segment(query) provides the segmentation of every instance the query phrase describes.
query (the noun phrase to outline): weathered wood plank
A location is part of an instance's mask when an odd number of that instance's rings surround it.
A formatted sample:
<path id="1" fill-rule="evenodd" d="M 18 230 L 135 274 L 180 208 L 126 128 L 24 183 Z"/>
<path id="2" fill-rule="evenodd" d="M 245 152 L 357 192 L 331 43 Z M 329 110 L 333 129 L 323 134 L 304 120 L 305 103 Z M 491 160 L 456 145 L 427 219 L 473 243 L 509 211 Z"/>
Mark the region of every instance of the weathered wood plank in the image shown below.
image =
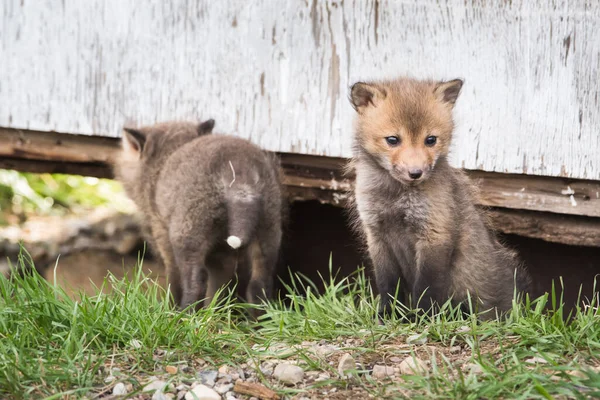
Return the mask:
<path id="1" fill-rule="evenodd" d="M 490 213 L 496 227 L 501 231 L 561 243 L 589 246 L 600 246 L 600 201 L 598 197 L 600 182 L 493 173 L 478 171 L 466 171 L 480 187 L 481 206 L 492 206 Z M 66 134 L 4 129 L 0 128 L 0 167 L 32 172 L 57 172 L 109 178 L 113 175 L 109 165 L 119 148 L 119 139 Z M 353 175 L 344 176 L 343 169 L 347 160 L 340 158 L 319 157 L 285 153 L 279 153 L 284 173 L 284 181 L 290 201 L 314 200 L 342 207 L 347 204 L 353 181 Z"/>
<path id="2" fill-rule="evenodd" d="M 600 247 L 600 218 L 591 218 L 540 212 L 505 209 L 493 209 L 488 211 L 494 226 L 500 231 L 507 234 L 514 234 L 522 236 L 540 239 L 551 242 L 580 246 Z"/>
<path id="3" fill-rule="evenodd" d="M 248 138 L 273 151 L 345 157 L 350 155 L 353 111 L 346 100 L 348 85 L 357 80 L 408 74 L 423 77 L 446 78 L 463 77 L 467 81 L 456 109 L 457 130 L 453 164 L 465 168 L 507 173 L 520 173 L 600 180 L 600 95 L 600 3 L 589 0 L 523 0 L 501 1 L 427 0 L 416 1 L 376 0 L 255 1 L 225 0 L 151 2 L 140 5 L 136 0 L 100 0 L 53 2 L 6 0 L 0 3 L 0 126 L 37 130 L 118 136 L 123 124 L 151 123 L 159 120 L 215 118 L 219 129 Z"/>
<path id="4" fill-rule="evenodd" d="M 564 214 L 600 217 L 600 182 L 559 178 L 539 177 L 523 175 L 490 173 L 481 171 L 467 171 L 468 175 L 480 188 L 480 204 L 488 206 L 537 211 L 543 211 Z"/>
<path id="5" fill-rule="evenodd" d="M 39 171 L 50 167 L 49 172 L 61 172 L 110 176 L 110 172 L 106 166 L 114 158 L 119 146 L 119 140 L 114 138 L 86 136 L 0 128 L 0 157 L 4 158 L 3 165 L 15 165 L 16 169 L 24 169 Z M 487 206 L 587 216 L 600 217 L 600 182 L 562 178 L 541 177 L 522 175 L 491 173 L 480 171 L 466 171 L 480 189 L 480 204 Z M 297 197 L 307 196 L 341 206 L 345 200 L 354 176 L 344 174 L 343 170 L 347 160 L 342 158 L 321 157 L 284 153 L 280 153 L 282 165 L 286 173 L 285 183 Z M 38 161 L 36 165 L 29 166 L 17 160 L 27 160 Z M 50 161 L 61 163 L 51 168 Z M 85 165 L 88 167 L 78 172 L 78 168 Z"/>

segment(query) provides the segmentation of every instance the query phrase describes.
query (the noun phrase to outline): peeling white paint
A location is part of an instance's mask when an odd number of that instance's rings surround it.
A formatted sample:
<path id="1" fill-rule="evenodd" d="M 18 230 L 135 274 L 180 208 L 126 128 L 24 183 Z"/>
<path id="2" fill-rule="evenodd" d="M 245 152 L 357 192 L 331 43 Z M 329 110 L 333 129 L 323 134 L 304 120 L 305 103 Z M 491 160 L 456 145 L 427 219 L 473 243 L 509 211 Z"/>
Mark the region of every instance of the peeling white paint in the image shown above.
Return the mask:
<path id="1" fill-rule="evenodd" d="M 571 196 L 570 194 L 570 200 L 571 206 L 575 206 L 573 207 L 577 206 L 577 202 L 572 194 Z"/>
<path id="2" fill-rule="evenodd" d="M 575 194 L 575 192 L 569 185 L 566 190 L 561 190 L 561 194 L 564 195 L 571 195 Z"/>
<path id="3" fill-rule="evenodd" d="M 239 134 L 270 150 L 332 156 L 350 156 L 353 111 L 346 100 L 349 85 L 355 81 L 408 74 L 423 78 L 467 79 L 456 109 L 457 128 L 453 160 L 454 165 L 491 171 L 600 179 L 600 92 L 600 3 L 589 0 L 523 0 L 501 1 L 427 0 L 322 0 L 256 1 L 222 0 L 175 1 L 95 0 L 57 2 L 6 0 L 0 3 L 0 126 L 116 136 L 124 124 L 146 124 L 161 120 L 216 118 L 218 131 Z"/>

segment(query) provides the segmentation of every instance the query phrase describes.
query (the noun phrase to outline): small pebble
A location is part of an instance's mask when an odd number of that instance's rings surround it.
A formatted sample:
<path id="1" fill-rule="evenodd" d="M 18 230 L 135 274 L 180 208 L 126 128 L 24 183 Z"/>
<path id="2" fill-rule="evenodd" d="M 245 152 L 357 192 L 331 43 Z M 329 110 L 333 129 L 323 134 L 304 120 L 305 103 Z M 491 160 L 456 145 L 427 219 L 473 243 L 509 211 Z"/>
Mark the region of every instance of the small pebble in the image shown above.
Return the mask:
<path id="1" fill-rule="evenodd" d="M 409 344 L 422 345 L 426 343 L 428 341 L 426 332 L 425 334 L 417 334 L 409 336 L 406 340 L 406 343 Z"/>
<path id="2" fill-rule="evenodd" d="M 178 368 L 174 366 L 170 365 L 168 365 L 165 369 L 167 373 L 172 374 L 177 374 L 178 370 Z"/>
<path id="3" fill-rule="evenodd" d="M 348 372 L 351 371 L 355 371 L 357 368 L 355 359 L 348 353 L 344 353 L 341 357 L 338 364 L 338 373 L 343 377 L 349 376 Z"/>
<path id="4" fill-rule="evenodd" d="M 401 375 L 413 375 L 419 372 L 423 372 L 427 369 L 425 362 L 418 358 L 414 357 L 407 357 L 400 363 L 399 368 Z"/>
<path id="5" fill-rule="evenodd" d="M 483 373 L 483 369 L 479 364 L 473 363 L 469 363 L 464 366 L 464 367 L 466 370 L 473 374 L 479 374 Z"/>
<path id="6" fill-rule="evenodd" d="M 329 374 L 325 372 L 321 373 L 319 373 L 318 377 L 314 380 L 317 382 L 327 380 L 331 378 Z"/>
<path id="7" fill-rule="evenodd" d="M 234 386 L 234 384 L 230 383 L 219 383 L 221 384 L 216 384 L 214 388 L 215 391 L 221 394 L 224 394 L 232 390 Z"/>
<path id="8" fill-rule="evenodd" d="M 222 365 L 218 370 L 219 375 L 224 375 L 229 373 L 229 366 L 227 365 Z"/>
<path id="9" fill-rule="evenodd" d="M 547 364 L 548 362 L 544 358 L 537 356 L 533 357 L 532 357 L 525 360 L 525 363 L 532 364 Z"/>
<path id="10" fill-rule="evenodd" d="M 380 365 L 376 365 L 373 367 L 372 374 L 373 378 L 380 380 L 390 376 L 394 376 L 394 368 L 392 367 L 384 366 Z"/>
<path id="11" fill-rule="evenodd" d="M 460 327 L 455 331 L 458 333 L 466 333 L 470 331 L 472 329 L 468 326 L 464 325 Z"/>
<path id="12" fill-rule="evenodd" d="M 274 362 L 266 361 L 262 363 L 260 367 L 260 371 L 265 375 L 267 376 L 271 376 L 273 373 L 275 366 Z"/>
<path id="13" fill-rule="evenodd" d="M 333 345 L 325 344 L 323 345 L 318 345 L 313 347 L 314 352 L 318 355 L 322 357 L 325 357 L 337 351 L 338 347 Z"/>
<path id="14" fill-rule="evenodd" d="M 394 356 L 389 358 L 389 361 L 395 363 L 399 363 L 403 360 L 402 359 L 396 356 Z"/>
<path id="15" fill-rule="evenodd" d="M 142 342 L 136 339 L 131 339 L 129 343 L 130 347 L 132 347 L 134 349 L 140 349 L 142 346 Z"/>
<path id="16" fill-rule="evenodd" d="M 460 353 L 462 349 L 461 346 L 453 346 L 449 348 L 449 352 L 453 354 L 455 354 Z"/>
<path id="17" fill-rule="evenodd" d="M 120 382 L 116 384 L 113 389 L 112 394 L 118 396 L 122 395 L 126 395 L 128 392 L 126 387 L 124 383 Z"/>
<path id="18" fill-rule="evenodd" d="M 164 394 L 161 390 L 157 390 L 152 396 L 151 400 L 168 400 L 169 398 L 168 396 Z"/>
<path id="19" fill-rule="evenodd" d="M 584 374 L 581 370 L 569 370 L 571 371 L 567 371 L 567 373 L 568 375 L 573 376 L 579 378 L 586 378 L 585 372 Z"/>
<path id="20" fill-rule="evenodd" d="M 188 391 L 186 390 L 182 390 L 177 393 L 177 400 L 181 400 L 184 399 Z"/>
<path id="21" fill-rule="evenodd" d="M 283 383 L 291 384 L 295 384 L 301 382 L 304 377 L 304 373 L 303 369 L 295 365 L 290 364 L 286 363 L 283 363 L 276 366 L 273 373 L 273 376 Z"/>
<path id="22" fill-rule="evenodd" d="M 201 371 L 197 373 L 197 377 L 200 381 L 201 383 L 211 387 L 214 386 L 218 375 L 218 372 L 214 370 L 207 370 L 205 371 Z"/>
<path id="23" fill-rule="evenodd" d="M 185 400 L 221 400 L 221 395 L 211 388 L 205 385 L 198 385 L 193 389 L 185 394 Z"/>
<path id="24" fill-rule="evenodd" d="M 162 391 L 164 392 L 167 385 L 167 382 L 160 380 L 154 380 L 144 386 L 143 391 L 143 392 L 147 392 Z"/>

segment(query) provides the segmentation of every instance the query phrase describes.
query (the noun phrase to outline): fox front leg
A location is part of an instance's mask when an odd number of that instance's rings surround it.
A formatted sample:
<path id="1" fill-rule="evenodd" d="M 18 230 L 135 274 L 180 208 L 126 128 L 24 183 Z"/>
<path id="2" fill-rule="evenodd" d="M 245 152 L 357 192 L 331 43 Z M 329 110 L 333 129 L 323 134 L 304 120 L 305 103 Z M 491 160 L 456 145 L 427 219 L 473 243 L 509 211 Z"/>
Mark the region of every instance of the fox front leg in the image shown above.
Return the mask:
<path id="1" fill-rule="evenodd" d="M 452 252 L 449 246 L 437 246 L 435 249 L 431 248 L 425 249 L 421 252 L 415 278 L 411 292 L 413 304 L 410 305 L 416 307 L 428 313 L 435 314 L 439 307 L 447 301 L 450 295 L 451 275 L 451 264 Z"/>
<path id="2" fill-rule="evenodd" d="M 368 244 L 369 252 L 371 259 L 373 263 L 375 279 L 378 291 L 380 295 L 379 318 L 383 319 L 391 315 L 394 311 L 394 301 L 399 301 L 404 303 L 404 297 L 402 289 L 399 287 L 402 276 L 400 267 L 391 249 L 382 241 L 370 240 Z"/>

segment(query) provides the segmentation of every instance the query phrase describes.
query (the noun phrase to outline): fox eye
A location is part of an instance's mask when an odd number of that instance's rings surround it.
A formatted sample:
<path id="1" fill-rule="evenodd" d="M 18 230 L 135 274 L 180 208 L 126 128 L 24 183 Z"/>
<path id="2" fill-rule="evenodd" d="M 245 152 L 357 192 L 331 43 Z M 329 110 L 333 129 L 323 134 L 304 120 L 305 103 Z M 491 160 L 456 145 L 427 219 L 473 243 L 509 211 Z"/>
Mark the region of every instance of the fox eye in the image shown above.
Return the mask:
<path id="1" fill-rule="evenodd" d="M 430 146 L 431 146 L 435 145 L 437 141 L 437 137 L 435 136 L 427 136 L 425 140 L 425 145 Z"/>
<path id="2" fill-rule="evenodd" d="M 385 137 L 386 142 L 391 146 L 396 146 L 400 143 L 400 139 L 398 137 L 394 136 L 387 136 L 389 137 Z"/>

